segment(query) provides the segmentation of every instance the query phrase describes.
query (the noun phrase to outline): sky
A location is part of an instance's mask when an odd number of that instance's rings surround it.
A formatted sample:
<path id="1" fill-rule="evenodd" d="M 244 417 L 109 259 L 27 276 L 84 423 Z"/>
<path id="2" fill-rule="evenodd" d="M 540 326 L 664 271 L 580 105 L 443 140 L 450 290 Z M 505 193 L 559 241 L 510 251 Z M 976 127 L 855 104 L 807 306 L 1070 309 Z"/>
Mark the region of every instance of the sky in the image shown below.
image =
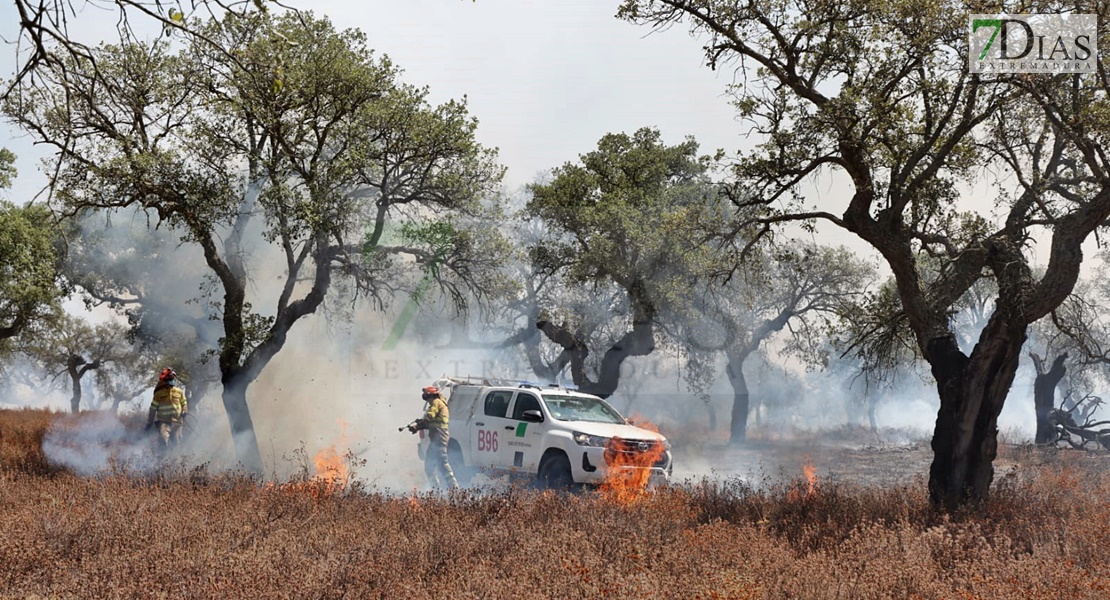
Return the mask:
<path id="1" fill-rule="evenodd" d="M 511 190 L 534 180 L 537 175 L 593 149 L 600 137 L 609 132 L 631 132 L 643 126 L 658 127 L 668 143 L 676 143 L 693 134 L 708 154 L 720 148 L 735 152 L 746 140 L 725 92 L 733 73 L 713 71 L 703 65 L 701 44 L 680 27 L 660 32 L 615 19 L 617 0 L 408 0 L 404 1 L 290 0 L 290 5 L 328 16 L 339 28 L 359 28 L 367 34 L 369 47 L 388 56 L 403 70 L 406 83 L 429 87 L 432 102 L 467 97 L 471 113 L 479 120 L 478 138 L 484 145 L 499 148 L 500 161 L 507 167 L 506 184 Z M 20 176 L 8 196 L 15 202 L 41 189 L 45 178 L 34 173 L 40 153 L 7 124 L 0 128 L 0 143 L 18 153 Z M 73 30 L 82 42 L 114 38 L 114 15 L 86 4 Z M 15 40 L 17 18 L 11 2 L 0 3 L 0 35 L 6 41 Z M 0 55 L 0 72 L 7 76 L 14 67 L 14 47 L 9 45 Z"/>

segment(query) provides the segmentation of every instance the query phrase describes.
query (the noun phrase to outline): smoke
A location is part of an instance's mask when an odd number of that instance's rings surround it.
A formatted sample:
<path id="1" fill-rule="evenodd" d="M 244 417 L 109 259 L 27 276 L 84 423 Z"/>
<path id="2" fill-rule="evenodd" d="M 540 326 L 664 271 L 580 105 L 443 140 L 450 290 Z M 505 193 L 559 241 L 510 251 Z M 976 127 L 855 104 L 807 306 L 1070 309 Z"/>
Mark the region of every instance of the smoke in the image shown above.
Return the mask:
<path id="1" fill-rule="evenodd" d="M 422 413 L 419 389 L 444 375 L 467 375 L 536 380 L 518 351 L 448 347 L 455 331 L 466 326 L 460 321 L 425 312 L 405 331 L 397 347 L 384 347 L 399 308 L 390 311 L 357 310 L 349 323 L 340 326 L 317 315 L 295 325 L 288 344 L 250 389 L 249 397 L 265 459 L 278 476 L 287 476 L 300 466 L 290 458 L 295 450 L 303 447 L 309 455 L 333 445 L 346 431 L 346 446 L 335 448 L 341 454 L 348 451 L 367 463 L 355 469 L 357 479 L 379 490 L 426 489 L 422 464 L 416 453 L 417 437 L 397 429 Z M 622 367 L 621 386 L 608 401 L 627 416 L 652 422 L 675 444 L 675 480 L 682 481 L 707 477 L 752 479 L 779 468 L 798 473 L 800 466 L 780 458 L 768 444 L 821 444 L 860 449 L 872 446 L 917 448 L 931 435 L 938 408 L 934 383 L 915 374 L 902 379 L 896 387 L 883 390 L 875 401 L 876 432 L 870 432 L 863 387 L 844 372 L 808 371 L 800 365 L 785 366 L 778 356 L 754 356 L 746 368 L 753 410 L 749 423 L 749 449 L 725 447 L 734 395 L 727 378 L 720 375 L 703 395 L 692 391 L 682 377 L 682 360 L 660 349 L 650 356 L 629 358 Z M 1002 429 L 1032 433 L 1031 380 L 1022 371 L 1000 420 Z"/>
<path id="2" fill-rule="evenodd" d="M 449 318 L 430 318 L 442 307 L 424 306 L 413 324 L 400 320 L 407 295 L 401 294 L 383 310 L 342 305 L 350 299 L 333 293 L 327 309 L 294 323 L 284 347 L 248 389 L 247 400 L 268 477 L 282 479 L 305 470 L 304 458 L 327 448 L 356 458 L 354 477 L 375 488 L 408 490 L 425 487 L 423 467 L 417 456 L 417 437 L 396 430 L 422 413 L 419 389 L 444 374 L 489 374 L 497 354 L 465 349 L 437 349 L 458 325 Z M 221 296 L 195 244 L 183 243 L 180 234 L 164 223 L 157 227 L 140 211 L 88 216 L 72 252 L 74 272 L 102 276 L 96 283 L 100 293 L 124 298 L 141 294 L 147 302 L 129 317 L 141 319 L 143 335 L 170 340 L 174 350 L 215 348 L 223 333 L 216 318 L 219 307 L 209 300 Z M 99 417 L 68 422 L 43 445 L 49 459 L 83 474 L 97 473 L 120 462 L 139 472 L 149 467 L 143 460 L 145 442 L 129 436 L 116 417 Z M 185 445 L 178 457 L 183 464 L 219 469 L 237 469 L 230 430 L 217 383 L 201 404 L 194 396 Z M 263 317 L 281 294 L 286 275 L 283 257 L 265 239 L 258 223 L 244 233 L 241 251 L 251 277 L 247 299 Z M 196 378 L 213 375 L 211 361 L 205 366 L 195 364 L 184 381 L 186 394 L 197 388 Z M 144 414 L 149 395 L 136 409 Z M 119 307 L 134 312 L 137 306 L 120 303 Z M 153 389 L 156 371 L 148 379 Z M 516 372 L 501 375 L 523 376 Z"/>
<path id="3" fill-rule="evenodd" d="M 67 396 L 46 383 L 42 383 L 33 367 L 18 365 L 6 365 L 0 373 L 0 379 L 4 380 L 3 386 L 0 390 L 0 409 L 9 409 L 22 408 L 59 410 L 69 406 L 69 401 Z"/>
<path id="4" fill-rule="evenodd" d="M 451 348 L 446 346 L 459 322 L 423 314 L 420 326 L 400 327 L 403 334 L 395 346 L 385 343 L 390 333 L 396 331 L 394 314 L 400 311 L 380 312 L 364 309 L 355 312 L 351 322 L 341 327 L 316 315 L 293 328 L 287 345 L 247 393 L 265 458 L 280 478 L 299 468 L 295 460 L 287 460 L 296 449 L 303 448 L 310 456 L 346 437 L 346 446 L 334 448 L 340 455 L 349 452 L 365 463 L 355 467 L 354 476 L 363 484 L 379 490 L 399 490 L 426 489 L 423 464 L 417 453 L 418 437 L 400 428 L 423 414 L 424 404 L 419 390 L 444 376 L 467 375 L 528 379 L 527 373 L 501 359 L 500 352 L 478 348 Z"/>
<path id="5" fill-rule="evenodd" d="M 247 398 L 268 477 L 284 479 L 304 470 L 304 458 L 327 448 L 355 457 L 354 478 L 382 492 L 427 489 L 422 463 L 417 454 L 417 436 L 397 429 L 422 414 L 419 389 L 444 375 L 470 375 L 526 380 L 536 379 L 518 347 L 494 350 L 479 343 L 455 345 L 459 333 L 480 327 L 431 302 L 425 302 L 411 322 L 404 322 L 406 295 L 402 294 L 384 309 L 340 306 L 344 299 L 329 299 L 330 308 L 294 323 L 285 346 L 249 388 Z M 708 389 L 695 392 L 683 378 L 683 360 L 661 347 L 649 356 L 628 358 L 622 367 L 621 385 L 609 402 L 625 414 L 652 422 L 675 444 L 675 478 L 749 477 L 765 468 L 772 457 L 725 448 L 734 395 L 720 359 L 715 366 L 717 375 Z M 86 256 L 88 271 L 115 270 L 120 278 L 146 282 L 144 294 L 157 300 L 157 315 L 146 315 L 162 334 L 196 336 L 201 343 L 214 344 L 222 334 L 218 321 L 200 320 L 207 325 L 198 332 L 186 334 L 180 324 L 210 314 L 202 293 L 212 285 L 194 246 L 180 243 L 174 231 L 153 229 L 137 214 L 105 226 L 103 220 L 89 224 L 87 232 L 97 240 Z M 843 372 L 811 371 L 778 355 L 773 347 L 763 356 L 753 356 L 746 369 L 753 410 L 748 433 L 754 441 L 783 439 L 869 423 L 863 391 Z M 150 437 L 129 435 L 119 419 L 107 413 L 52 429 L 43 447 L 50 460 L 85 475 L 122 467 L 140 473 L 151 468 Z M 936 415 L 936 393 L 932 383 L 911 375 L 876 401 L 874 416 L 885 444 L 911 444 L 930 434 Z M 181 461 L 214 469 L 236 469 L 234 445 L 216 385 L 191 418 Z M 244 249 L 251 274 L 250 302 L 264 314 L 284 284 L 284 264 L 257 230 L 245 237 Z M 999 424 L 1032 432 L 1032 401 L 1021 402 L 1019 389 L 1031 390 L 1031 380 L 1021 375 Z M 479 341 L 486 341 L 514 328 L 505 318 L 501 324 L 482 324 Z M 873 437 L 851 442 L 861 446 L 875 441 Z M 145 414 L 146 400 L 137 409 Z"/>
<path id="6" fill-rule="evenodd" d="M 51 465 L 63 467 L 81 476 L 93 476 L 110 472 L 122 472 L 132 474 L 142 474 L 152 472 L 158 465 L 154 457 L 151 437 L 145 437 L 128 430 L 116 415 L 110 412 L 96 411 L 84 413 L 79 417 L 68 416 L 57 419 L 51 424 L 43 438 L 42 449 Z"/>
<path id="7" fill-rule="evenodd" d="M 287 477 L 302 466 L 290 458 L 301 448 L 310 456 L 323 449 L 332 447 L 344 436 L 348 447 L 333 448 L 341 455 L 349 452 L 366 463 L 355 470 L 355 477 L 378 488 L 410 488 L 421 484 L 423 470 L 409 467 L 417 461 L 415 439 L 408 432 L 398 433 L 397 428 L 420 415 L 419 387 L 429 384 L 431 379 L 419 380 L 412 371 L 410 359 L 398 351 L 377 357 L 364 346 L 380 344 L 383 336 L 366 326 L 374 315 L 363 314 L 345 331 L 335 331 L 324 319 L 314 316 L 294 325 L 287 344 L 247 392 L 264 460 L 277 478 Z"/>

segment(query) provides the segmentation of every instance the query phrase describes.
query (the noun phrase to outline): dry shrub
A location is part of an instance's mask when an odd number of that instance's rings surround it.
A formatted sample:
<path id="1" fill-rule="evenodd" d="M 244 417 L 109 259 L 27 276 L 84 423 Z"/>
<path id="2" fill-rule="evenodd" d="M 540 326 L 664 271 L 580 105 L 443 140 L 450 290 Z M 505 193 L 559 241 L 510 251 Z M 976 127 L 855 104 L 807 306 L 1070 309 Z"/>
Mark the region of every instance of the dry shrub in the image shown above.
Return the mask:
<path id="1" fill-rule="evenodd" d="M 58 417 L 57 413 L 40 409 L 0 410 L 0 471 L 9 471 L 38 475 L 47 475 L 55 473 L 59 470 L 49 464 L 42 450 L 42 441 L 48 426 Z"/>
<path id="2" fill-rule="evenodd" d="M 14 441 L 12 420 L 31 419 L 27 414 L 0 413 L 4 436 L 0 502 L 0 597 L 134 598 L 139 597 L 242 598 L 815 598 L 819 599 L 918 598 L 945 599 L 1106 598 L 1110 592 L 1110 510 L 1105 461 L 1072 454 L 1044 455 L 1002 480 L 987 504 L 952 516 L 933 512 L 922 483 L 886 489 L 794 481 L 755 488 L 737 479 L 711 480 L 654 491 L 623 506 L 598 493 L 567 495 L 510 486 L 501 492 L 402 495 L 290 485 L 266 485 L 248 477 L 179 470 L 143 479 L 110 473 L 92 479 L 22 466 L 31 451 Z"/>

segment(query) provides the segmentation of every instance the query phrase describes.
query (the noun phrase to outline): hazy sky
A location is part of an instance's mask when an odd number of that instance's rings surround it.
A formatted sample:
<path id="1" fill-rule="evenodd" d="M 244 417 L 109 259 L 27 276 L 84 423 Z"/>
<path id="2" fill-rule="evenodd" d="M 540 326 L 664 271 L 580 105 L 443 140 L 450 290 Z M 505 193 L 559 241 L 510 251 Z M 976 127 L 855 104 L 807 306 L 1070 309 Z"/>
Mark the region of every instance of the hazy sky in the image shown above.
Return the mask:
<path id="1" fill-rule="evenodd" d="M 479 119 L 479 141 L 499 148 L 501 161 L 509 169 L 506 182 L 511 188 L 532 181 L 538 173 L 589 152 L 604 133 L 634 130 L 643 126 L 657 126 L 670 144 L 681 141 L 684 135 L 694 135 L 707 153 L 719 148 L 734 151 L 743 144 L 742 125 L 737 123 L 725 91 L 733 72 L 713 72 L 703 65 L 700 43 L 681 28 L 658 32 L 615 19 L 617 0 L 408 0 L 402 1 L 288 0 L 293 6 L 329 16 L 337 26 L 359 28 L 367 34 L 370 47 L 391 57 L 409 83 L 429 86 L 433 102 L 468 96 L 472 114 Z M 18 202 L 43 185 L 43 176 L 33 174 L 40 153 L 7 124 L 0 128 L 0 143 L 20 155 L 20 176 L 8 197 Z M 74 31 L 83 42 L 115 38 L 113 14 L 88 4 L 81 11 Z M 13 41 L 17 32 L 14 5 L 0 3 L 0 37 Z M 14 45 L 0 50 L 0 71 L 7 77 L 14 69 Z"/>

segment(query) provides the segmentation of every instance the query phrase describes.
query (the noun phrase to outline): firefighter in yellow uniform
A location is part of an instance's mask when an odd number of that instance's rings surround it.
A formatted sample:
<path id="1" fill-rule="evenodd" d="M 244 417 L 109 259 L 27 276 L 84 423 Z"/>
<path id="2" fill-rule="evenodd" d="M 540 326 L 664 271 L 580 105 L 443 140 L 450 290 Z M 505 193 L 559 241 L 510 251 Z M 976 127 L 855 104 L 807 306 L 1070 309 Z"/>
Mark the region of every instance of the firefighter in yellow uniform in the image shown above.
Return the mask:
<path id="1" fill-rule="evenodd" d="M 160 439 L 160 448 L 164 454 L 172 447 L 176 447 L 180 443 L 183 421 L 188 412 L 188 406 L 186 397 L 182 389 L 178 385 L 176 373 L 171 368 L 166 368 L 161 373 L 153 394 L 153 399 L 148 412 L 147 429 L 157 426 Z"/>
<path id="2" fill-rule="evenodd" d="M 429 386 L 422 389 L 422 399 L 429 404 L 424 415 L 409 428 L 414 432 L 425 428 L 429 431 L 430 445 L 425 455 L 425 471 L 432 488 L 444 487 L 459 488 L 458 484 L 448 460 L 449 426 L 449 409 L 446 401 L 436 386 Z"/>

